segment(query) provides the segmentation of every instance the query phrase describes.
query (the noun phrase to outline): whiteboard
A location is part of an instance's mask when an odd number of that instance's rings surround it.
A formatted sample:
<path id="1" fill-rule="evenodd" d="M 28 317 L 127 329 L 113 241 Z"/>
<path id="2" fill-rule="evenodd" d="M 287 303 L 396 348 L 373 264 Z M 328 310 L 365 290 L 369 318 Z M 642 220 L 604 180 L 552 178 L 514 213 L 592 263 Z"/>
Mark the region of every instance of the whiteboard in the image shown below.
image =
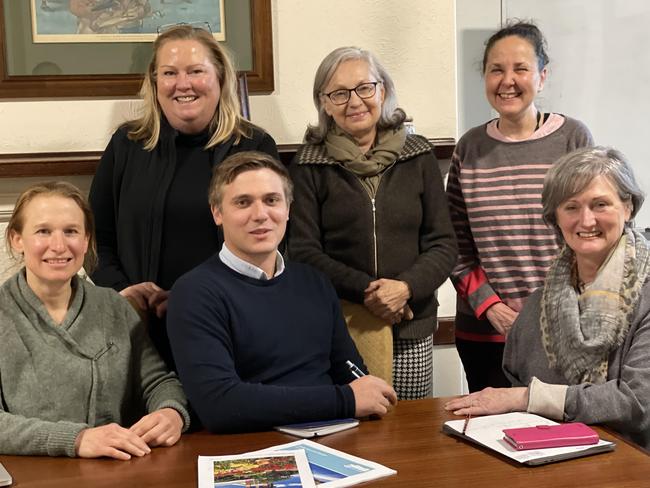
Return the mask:
<path id="1" fill-rule="evenodd" d="M 502 21 L 512 18 L 531 19 L 540 27 L 548 42 L 550 59 L 549 76 L 543 91 L 538 98 L 538 105 L 541 109 L 565 114 L 583 121 L 590 129 L 597 145 L 614 146 L 625 154 L 633 166 L 637 180 L 648 197 L 636 219 L 636 227 L 650 227 L 650 0 L 502 0 Z"/>

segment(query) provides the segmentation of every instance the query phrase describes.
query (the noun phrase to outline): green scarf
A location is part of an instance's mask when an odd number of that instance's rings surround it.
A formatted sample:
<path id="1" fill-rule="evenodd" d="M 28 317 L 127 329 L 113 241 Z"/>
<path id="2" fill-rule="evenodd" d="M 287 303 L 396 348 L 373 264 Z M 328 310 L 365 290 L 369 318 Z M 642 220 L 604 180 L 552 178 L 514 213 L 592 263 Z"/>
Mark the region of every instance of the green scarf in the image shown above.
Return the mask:
<path id="1" fill-rule="evenodd" d="M 599 270 L 595 280 L 580 294 L 576 289 L 574 275 L 575 253 L 566 245 L 547 273 L 542 296 L 540 323 L 543 345 L 551 367 L 561 372 L 570 384 L 589 383 L 604 383 L 607 379 L 609 354 L 623 343 L 633 319 L 634 310 L 640 296 L 640 290 L 650 273 L 650 250 L 647 242 L 637 231 L 626 229 L 614 250 Z"/>
<path id="2" fill-rule="evenodd" d="M 341 163 L 344 167 L 360 177 L 361 182 L 373 198 L 376 193 L 379 183 L 381 174 L 396 161 L 404 146 L 406 138 L 406 132 L 403 126 L 395 130 L 389 130 L 378 132 L 375 145 L 364 155 L 355 139 L 336 126 L 329 130 L 324 142 L 329 156 Z"/>

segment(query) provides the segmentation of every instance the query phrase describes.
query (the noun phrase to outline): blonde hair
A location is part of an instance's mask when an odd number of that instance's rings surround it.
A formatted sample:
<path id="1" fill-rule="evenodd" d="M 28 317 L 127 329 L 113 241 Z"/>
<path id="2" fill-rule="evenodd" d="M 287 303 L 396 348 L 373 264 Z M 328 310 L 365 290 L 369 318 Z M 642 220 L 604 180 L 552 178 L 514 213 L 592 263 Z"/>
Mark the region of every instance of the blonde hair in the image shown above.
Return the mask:
<path id="1" fill-rule="evenodd" d="M 14 251 L 11 245 L 11 238 L 14 233 L 22 233 L 24 225 L 24 213 L 25 209 L 29 203 L 39 196 L 58 196 L 73 200 L 81 210 L 84 216 L 84 225 L 86 236 L 88 236 L 88 249 L 84 257 L 84 268 L 87 273 L 91 273 L 95 268 L 97 264 L 97 248 L 95 234 L 95 226 L 93 214 L 86 198 L 77 187 L 69 183 L 61 181 L 50 181 L 31 186 L 25 190 L 19 195 L 8 223 L 5 232 L 5 244 L 9 255 L 16 259 Z"/>
<path id="2" fill-rule="evenodd" d="M 188 25 L 180 25 L 166 31 L 159 35 L 153 44 L 153 55 L 146 72 L 140 91 L 140 95 L 143 100 L 142 116 L 127 123 L 129 139 L 142 141 L 146 150 L 150 151 L 154 149 L 158 143 L 160 137 L 161 123 L 161 110 L 157 97 L 157 88 L 156 84 L 158 57 L 161 47 L 167 42 L 181 40 L 191 40 L 196 41 L 203 45 L 208 53 L 216 71 L 221 91 L 217 108 L 209 124 L 209 131 L 211 136 L 205 148 L 212 147 L 226 140 L 234 134 L 238 143 L 242 136 L 251 137 L 253 125 L 241 116 L 239 99 L 237 93 L 237 75 L 230 57 L 225 48 L 220 45 L 208 31 Z"/>

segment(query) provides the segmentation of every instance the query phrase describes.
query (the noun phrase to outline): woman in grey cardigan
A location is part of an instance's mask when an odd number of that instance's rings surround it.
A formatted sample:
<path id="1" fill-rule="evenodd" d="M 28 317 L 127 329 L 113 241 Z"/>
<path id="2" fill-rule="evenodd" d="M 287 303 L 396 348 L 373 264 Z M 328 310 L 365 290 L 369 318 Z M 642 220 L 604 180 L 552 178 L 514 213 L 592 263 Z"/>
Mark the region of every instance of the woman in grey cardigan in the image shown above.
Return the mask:
<path id="1" fill-rule="evenodd" d="M 530 296 L 507 338 L 503 367 L 514 387 L 509 389 L 488 388 L 448 403 L 446 408 L 459 415 L 491 414 L 517 410 L 525 410 L 558 420 L 606 424 L 645 448 L 650 448 L 650 361 L 650 280 L 650 248 L 648 242 L 632 228 L 631 220 L 641 207 L 644 197 L 624 156 L 616 150 L 598 147 L 578 150 L 560 159 L 547 173 L 542 196 L 544 218 L 560 232 L 565 244 L 559 256 L 550 269 L 543 287 Z"/>
<path id="2" fill-rule="evenodd" d="M 19 198 L 6 230 L 7 244 L 11 251 L 22 256 L 25 267 L 0 287 L 0 433 L 0 454 L 10 454 L 93 457 L 106 456 L 124 460 L 148 454 L 153 446 L 172 446 L 190 424 L 186 400 L 176 375 L 168 372 L 148 338 L 144 325 L 127 301 L 110 289 L 96 287 L 76 275 L 85 263 L 90 268 L 96 259 L 93 220 L 90 208 L 78 189 L 67 183 L 54 182 L 36 185 L 24 191 Z"/>

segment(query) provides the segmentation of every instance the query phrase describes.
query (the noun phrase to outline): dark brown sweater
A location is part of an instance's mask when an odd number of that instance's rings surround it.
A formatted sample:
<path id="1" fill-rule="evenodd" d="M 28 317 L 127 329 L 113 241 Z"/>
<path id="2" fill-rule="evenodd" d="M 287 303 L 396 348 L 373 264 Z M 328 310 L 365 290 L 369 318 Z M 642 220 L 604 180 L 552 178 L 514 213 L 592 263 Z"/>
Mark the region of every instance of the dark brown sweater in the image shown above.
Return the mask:
<path id="1" fill-rule="evenodd" d="M 383 172 L 375 198 L 371 198 L 356 175 L 328 156 L 324 145 L 304 145 L 298 152 L 290 168 L 295 187 L 295 198 L 291 208 L 289 231 L 289 258 L 310 264 L 322 271 L 331 279 L 340 298 L 363 304 L 364 291 L 370 282 L 378 278 L 387 278 L 405 281 L 411 289 L 412 297 L 408 302 L 415 315 L 414 320 L 402 322 L 396 329 L 399 338 L 422 338 L 432 333 L 436 327 L 437 302 L 434 293 L 448 276 L 456 261 L 457 249 L 439 168 L 430 143 L 423 136 L 409 135 L 400 155 L 394 164 Z"/>

